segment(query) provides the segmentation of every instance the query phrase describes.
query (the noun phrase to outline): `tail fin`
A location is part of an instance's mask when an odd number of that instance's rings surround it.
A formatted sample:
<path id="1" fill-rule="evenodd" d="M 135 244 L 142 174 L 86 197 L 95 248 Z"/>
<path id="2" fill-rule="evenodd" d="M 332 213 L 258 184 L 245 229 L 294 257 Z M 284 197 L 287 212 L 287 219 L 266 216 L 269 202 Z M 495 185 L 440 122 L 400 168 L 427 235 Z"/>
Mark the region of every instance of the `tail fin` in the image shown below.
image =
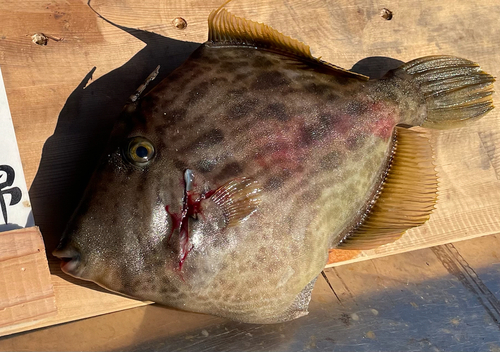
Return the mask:
<path id="1" fill-rule="evenodd" d="M 478 64 L 468 60 L 451 56 L 429 56 L 409 61 L 394 71 L 395 76 L 405 73 L 411 76 L 412 80 L 418 85 L 420 94 L 423 94 L 427 107 L 427 116 L 421 126 L 442 129 L 459 126 L 470 120 L 478 119 L 493 109 L 492 99 L 494 78 L 482 70 Z"/>

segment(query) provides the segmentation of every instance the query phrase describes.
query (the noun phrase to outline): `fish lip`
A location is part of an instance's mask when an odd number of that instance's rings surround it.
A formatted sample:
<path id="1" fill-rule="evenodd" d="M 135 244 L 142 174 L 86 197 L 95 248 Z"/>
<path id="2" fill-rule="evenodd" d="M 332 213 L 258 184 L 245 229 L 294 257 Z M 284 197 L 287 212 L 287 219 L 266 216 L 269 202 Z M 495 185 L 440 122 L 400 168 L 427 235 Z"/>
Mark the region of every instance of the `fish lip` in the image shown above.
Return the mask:
<path id="1" fill-rule="evenodd" d="M 60 259 L 61 259 L 60 267 L 63 272 L 71 276 L 76 277 L 80 277 L 83 270 L 81 263 L 81 258 L 80 253 L 75 250 L 69 249 L 56 249 L 51 254 Z"/>

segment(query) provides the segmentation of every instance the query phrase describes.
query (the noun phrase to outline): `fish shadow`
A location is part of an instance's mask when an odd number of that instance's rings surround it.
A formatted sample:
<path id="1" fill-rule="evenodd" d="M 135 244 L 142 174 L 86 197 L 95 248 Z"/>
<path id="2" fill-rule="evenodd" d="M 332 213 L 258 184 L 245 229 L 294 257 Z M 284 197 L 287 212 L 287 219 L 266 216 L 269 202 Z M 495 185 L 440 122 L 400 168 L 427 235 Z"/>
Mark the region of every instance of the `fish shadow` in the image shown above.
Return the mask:
<path id="1" fill-rule="evenodd" d="M 362 74 L 367 76 L 371 79 L 379 79 L 383 77 L 387 72 L 393 69 L 397 68 L 405 62 L 399 60 L 387 57 L 376 56 L 366 58 L 359 61 L 350 69 L 350 71 Z"/>
<path id="2" fill-rule="evenodd" d="M 59 275 L 60 271 L 54 264 L 59 261 L 50 254 L 57 245 L 68 221 L 79 202 L 104 149 L 114 124 L 128 99 L 159 64 L 160 72 L 156 79 L 147 87 L 149 91 L 172 71 L 188 58 L 191 53 L 199 47 L 199 43 L 181 41 L 169 38 L 153 33 L 121 26 L 113 23 L 98 15 L 102 19 L 144 42 L 147 45 L 126 63 L 89 84 L 96 67 L 92 68 L 68 98 L 59 115 L 54 133 L 44 144 L 40 165 L 29 192 L 35 220 L 43 236 L 51 270 L 54 274 Z"/>

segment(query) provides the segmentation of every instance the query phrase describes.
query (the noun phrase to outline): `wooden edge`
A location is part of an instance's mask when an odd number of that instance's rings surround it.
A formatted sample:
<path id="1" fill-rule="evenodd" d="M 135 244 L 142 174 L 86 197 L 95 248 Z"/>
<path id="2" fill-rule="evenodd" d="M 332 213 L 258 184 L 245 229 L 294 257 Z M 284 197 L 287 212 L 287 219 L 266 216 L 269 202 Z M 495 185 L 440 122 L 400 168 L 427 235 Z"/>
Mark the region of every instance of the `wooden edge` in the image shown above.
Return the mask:
<path id="1" fill-rule="evenodd" d="M 135 301 L 127 304 L 123 304 L 119 305 L 113 304 L 106 309 L 90 312 L 86 311 L 81 314 L 68 315 L 59 312 L 44 319 L 35 321 L 8 326 L 0 329 L 0 337 L 28 331 L 41 328 L 48 327 L 60 324 L 67 323 L 83 319 L 90 318 L 110 313 L 112 313 L 151 304 L 154 302 L 147 302 Z"/>
<path id="2" fill-rule="evenodd" d="M 492 233 L 479 234 L 474 234 L 450 240 L 450 238 L 445 238 L 430 242 L 423 241 L 419 244 L 415 244 L 411 249 L 405 246 L 392 248 L 387 250 L 380 250 L 384 247 L 374 250 L 361 251 L 359 250 L 349 250 L 331 249 L 329 252 L 329 259 L 325 268 L 337 267 L 348 264 L 384 257 L 391 255 L 399 254 L 417 250 L 429 248 L 454 242 L 459 242 L 489 235 L 500 235 L 500 232 L 490 232 Z"/>
<path id="3" fill-rule="evenodd" d="M 0 336 L 8 334 L 13 330 L 35 324 L 43 319 L 56 315 L 57 311 L 56 307 L 55 296 L 42 237 L 38 227 L 31 227 L 22 229 L 9 231 L 0 233 L 0 282 L 6 283 L 0 286 Z"/>

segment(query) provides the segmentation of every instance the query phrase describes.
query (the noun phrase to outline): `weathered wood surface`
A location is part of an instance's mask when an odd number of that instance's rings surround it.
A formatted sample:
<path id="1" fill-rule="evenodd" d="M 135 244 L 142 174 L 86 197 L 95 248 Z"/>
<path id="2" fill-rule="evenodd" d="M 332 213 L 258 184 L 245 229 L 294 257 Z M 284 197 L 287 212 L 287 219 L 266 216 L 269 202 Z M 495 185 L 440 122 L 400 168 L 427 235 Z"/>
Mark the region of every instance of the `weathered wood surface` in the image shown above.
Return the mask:
<path id="1" fill-rule="evenodd" d="M 207 17 L 210 11 L 220 5 L 220 1 L 156 1 L 106 0 L 92 1 L 91 6 L 108 21 L 101 19 L 83 0 L 23 2 L 0 0 L 0 60 L 20 150 L 37 224 L 41 228 L 48 251 L 53 249 L 87 181 L 109 129 L 128 96 L 159 63 L 162 67 L 162 77 L 186 58 L 207 36 Z M 494 2 L 481 1 L 473 3 L 454 0 L 439 2 L 341 0 L 337 1 L 263 0 L 236 0 L 227 6 L 235 14 L 267 24 L 310 45 L 314 55 L 343 67 L 376 76 L 395 66 L 395 60 L 407 61 L 417 57 L 435 54 L 457 55 L 479 62 L 487 72 L 499 77 L 499 42 L 500 26 L 497 22 L 500 11 Z M 348 261 L 363 260 L 478 236 L 500 232 L 500 121 L 498 109 L 471 127 L 433 133 L 437 167 L 441 179 L 439 204 L 430 221 L 423 227 L 409 231 L 400 241 L 376 250 L 347 254 Z M 81 318 L 144 304 L 97 290 L 97 286 L 70 279 L 60 273 L 57 262 L 49 258 L 59 311 L 57 318 L 45 321 L 44 325 Z M 35 45 L 30 38 L 34 33 L 43 33 L 59 40 L 49 39 L 46 46 Z M 185 30 L 178 30 L 171 21 L 179 15 L 189 23 Z M 392 20 L 384 20 L 379 13 L 384 6 L 394 13 Z M 335 252 L 331 261 L 339 261 Z"/>
<path id="2" fill-rule="evenodd" d="M 0 331 L 0 335 L 9 330 L 30 327 L 35 321 L 56 315 L 56 308 L 55 297 L 44 248 L 42 236 L 36 227 L 14 230 L 0 233 L 0 284 Z"/>

